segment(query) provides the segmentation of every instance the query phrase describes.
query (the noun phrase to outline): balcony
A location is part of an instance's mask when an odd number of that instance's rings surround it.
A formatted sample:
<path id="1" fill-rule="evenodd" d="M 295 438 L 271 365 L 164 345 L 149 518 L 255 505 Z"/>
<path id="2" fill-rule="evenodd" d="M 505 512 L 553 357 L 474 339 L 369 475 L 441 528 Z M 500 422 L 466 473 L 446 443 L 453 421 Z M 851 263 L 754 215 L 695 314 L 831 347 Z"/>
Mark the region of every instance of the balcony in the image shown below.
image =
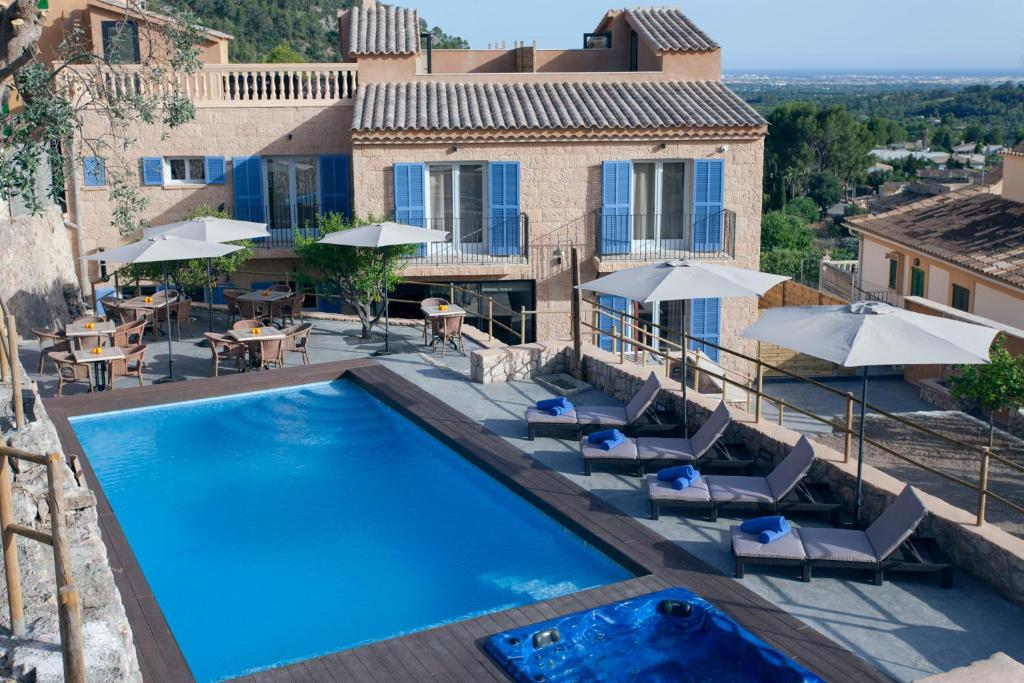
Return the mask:
<path id="1" fill-rule="evenodd" d="M 597 211 L 591 213 L 595 243 L 595 254 L 603 261 L 649 261 L 679 259 L 732 259 L 735 255 L 736 214 L 728 209 L 709 213 L 647 214 L 628 214 L 612 215 Z"/>
<path id="2" fill-rule="evenodd" d="M 518 216 L 492 224 L 489 217 L 482 216 L 471 219 L 439 218 L 424 220 L 424 227 L 449 233 L 449 242 L 425 244 L 405 259 L 410 265 L 523 264 L 528 263 L 529 219 L 524 212 Z M 317 219 L 324 210 L 319 203 L 295 203 L 239 208 L 226 207 L 229 214 L 241 220 L 267 221 L 270 237 L 253 241 L 255 249 L 293 249 L 297 238 L 319 238 Z"/>

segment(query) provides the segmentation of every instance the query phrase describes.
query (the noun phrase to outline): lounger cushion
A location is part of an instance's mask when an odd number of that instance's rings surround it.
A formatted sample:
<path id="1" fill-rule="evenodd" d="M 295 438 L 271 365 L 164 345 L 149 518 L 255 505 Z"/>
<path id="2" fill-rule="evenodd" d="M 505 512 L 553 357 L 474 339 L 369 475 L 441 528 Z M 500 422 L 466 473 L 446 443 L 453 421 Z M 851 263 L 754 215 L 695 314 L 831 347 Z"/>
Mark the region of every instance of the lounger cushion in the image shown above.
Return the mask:
<path id="1" fill-rule="evenodd" d="M 636 439 L 638 455 L 642 460 L 666 460 L 687 463 L 693 462 L 697 459 L 693 452 L 690 440 L 685 438 L 641 437 Z"/>
<path id="2" fill-rule="evenodd" d="M 801 436 L 796 445 L 766 478 L 774 498 L 779 501 L 786 497 L 797 485 L 809 471 L 815 460 L 814 446 L 806 436 Z"/>
<path id="3" fill-rule="evenodd" d="M 897 499 L 864 531 L 879 561 L 885 559 L 891 554 L 911 535 L 926 514 L 926 508 L 912 487 L 907 485 Z"/>
<path id="4" fill-rule="evenodd" d="M 875 552 L 865 533 L 859 530 L 826 528 L 804 528 L 800 531 L 807 557 L 812 560 L 823 560 L 853 562 L 872 563 L 876 562 Z"/>
<path id="5" fill-rule="evenodd" d="M 739 526 L 731 526 L 732 550 L 734 555 L 741 558 L 764 559 L 788 559 L 800 562 L 807 558 L 801 536 L 804 530 L 793 528 L 791 532 L 769 543 L 763 544 L 759 542 L 756 534 L 752 534 L 741 531 Z"/>
<path id="6" fill-rule="evenodd" d="M 551 415 L 546 411 L 538 409 L 534 407 L 529 407 L 526 412 L 526 418 L 528 423 L 537 424 L 558 424 L 575 425 L 577 422 L 577 415 L 575 409 L 560 415 Z"/>
<path id="7" fill-rule="evenodd" d="M 575 416 L 580 425 L 596 425 L 625 426 L 629 423 L 626 417 L 626 410 L 621 406 L 577 406 L 575 410 Z"/>
<path id="8" fill-rule="evenodd" d="M 723 400 L 715 410 L 693 435 L 691 439 L 691 446 L 695 455 L 700 458 L 713 446 L 724 433 L 732 421 L 732 414 Z"/>
<path id="9" fill-rule="evenodd" d="M 706 478 L 702 477 L 683 490 L 678 490 L 673 487 L 673 482 L 658 481 L 657 475 L 647 475 L 648 496 L 651 500 L 660 501 L 680 501 L 710 504 L 711 500 Z"/>
<path id="10" fill-rule="evenodd" d="M 773 503 L 774 499 L 766 479 L 762 477 L 738 476 L 706 476 L 712 499 L 718 502 Z"/>
<path id="11" fill-rule="evenodd" d="M 640 417 L 654 402 L 661 387 L 661 381 L 657 373 L 652 371 L 641 388 L 625 406 L 625 413 L 627 424 L 631 424 L 637 421 Z"/>
<path id="12" fill-rule="evenodd" d="M 637 451 L 634 439 L 627 438 L 621 443 L 610 450 L 605 450 L 598 444 L 591 444 L 588 439 L 584 438 L 581 442 L 581 450 L 584 458 L 590 460 L 637 460 Z"/>

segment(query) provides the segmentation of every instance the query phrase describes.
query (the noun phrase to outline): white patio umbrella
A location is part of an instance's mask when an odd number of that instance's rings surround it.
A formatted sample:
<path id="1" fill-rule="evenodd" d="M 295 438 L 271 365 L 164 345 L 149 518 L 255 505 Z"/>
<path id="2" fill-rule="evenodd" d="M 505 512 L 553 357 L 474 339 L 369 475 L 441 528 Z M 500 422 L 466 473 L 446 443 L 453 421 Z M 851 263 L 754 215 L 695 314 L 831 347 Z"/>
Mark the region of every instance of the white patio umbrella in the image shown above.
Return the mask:
<path id="1" fill-rule="evenodd" d="M 161 235 L 168 235 L 181 238 L 217 243 L 263 238 L 270 236 L 266 223 L 249 222 L 210 216 L 203 216 L 183 221 L 144 229 L 143 233 L 146 238 Z M 213 331 L 212 289 L 210 285 L 211 277 L 211 259 L 206 259 L 207 271 L 206 285 L 207 299 L 210 304 L 209 311 L 209 332 Z M 199 341 L 196 346 L 206 346 L 206 341 Z"/>
<path id="2" fill-rule="evenodd" d="M 643 303 L 708 298 L 748 297 L 760 296 L 789 277 L 692 260 L 674 260 L 614 272 L 578 286 L 581 289 L 625 298 Z M 682 308 L 680 339 L 684 341 L 681 356 L 681 385 L 685 406 L 687 392 L 686 373 L 686 304 Z M 688 436 L 688 411 L 683 409 L 683 433 Z"/>
<path id="3" fill-rule="evenodd" d="M 868 367 L 881 365 L 952 364 L 980 364 L 989 362 L 989 349 L 997 331 L 983 326 L 910 311 L 879 302 L 856 302 L 845 305 L 774 308 L 764 311 L 759 320 L 742 332 L 742 336 L 781 346 L 847 367 L 862 367 L 862 379 L 857 475 L 855 494 L 855 521 L 860 519 Z"/>
<path id="4" fill-rule="evenodd" d="M 241 249 L 239 246 L 213 243 L 158 234 L 127 245 L 86 256 L 86 260 L 109 261 L 117 263 L 145 263 L 164 262 L 163 273 L 165 292 L 169 290 L 167 262 L 200 258 L 217 258 Z M 174 381 L 173 370 L 173 353 L 169 310 L 166 316 L 166 334 L 168 342 L 168 376 L 160 379 L 157 383 Z"/>
<path id="5" fill-rule="evenodd" d="M 389 321 L 387 281 L 387 264 L 388 248 L 394 246 L 440 242 L 448 241 L 449 236 L 447 232 L 427 229 L 388 221 L 384 222 L 369 224 L 328 234 L 318 243 L 365 248 L 383 248 L 384 254 L 382 275 L 383 279 L 385 323 L 385 346 L 383 352 L 377 352 L 373 355 L 390 354 L 389 341 Z"/>

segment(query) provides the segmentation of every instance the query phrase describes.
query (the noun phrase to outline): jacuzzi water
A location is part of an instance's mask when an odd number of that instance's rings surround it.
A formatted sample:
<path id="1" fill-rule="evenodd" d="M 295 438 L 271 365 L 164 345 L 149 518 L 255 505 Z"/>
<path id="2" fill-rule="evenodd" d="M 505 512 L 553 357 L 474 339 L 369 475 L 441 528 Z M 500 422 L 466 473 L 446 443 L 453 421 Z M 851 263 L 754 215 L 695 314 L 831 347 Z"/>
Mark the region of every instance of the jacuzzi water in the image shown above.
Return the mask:
<path id="1" fill-rule="evenodd" d="M 73 427 L 195 678 L 204 682 L 327 653 L 421 629 L 629 578 L 632 574 L 352 382 L 343 380 L 257 393 L 73 418 Z"/>
<path id="2" fill-rule="evenodd" d="M 581 681 L 607 683 L 825 683 L 820 678 L 755 636 L 703 599 L 685 589 L 673 588 L 494 635 L 487 642 L 487 650 L 520 683 L 557 683 Z"/>

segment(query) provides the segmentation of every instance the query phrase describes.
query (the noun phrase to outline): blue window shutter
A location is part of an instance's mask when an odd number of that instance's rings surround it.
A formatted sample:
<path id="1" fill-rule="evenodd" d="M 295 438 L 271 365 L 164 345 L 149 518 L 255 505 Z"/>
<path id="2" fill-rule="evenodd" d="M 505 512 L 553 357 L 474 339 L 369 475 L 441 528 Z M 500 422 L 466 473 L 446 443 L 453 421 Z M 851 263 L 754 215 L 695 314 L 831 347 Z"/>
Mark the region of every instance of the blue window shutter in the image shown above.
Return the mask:
<path id="1" fill-rule="evenodd" d="M 629 300 L 625 298 L 608 295 L 602 295 L 598 297 L 598 303 L 606 309 L 611 309 L 618 312 L 629 313 Z M 598 328 L 603 332 L 611 332 L 613 327 L 619 325 L 619 318 L 613 314 L 607 313 L 604 309 L 599 310 L 598 321 Z M 613 351 L 613 338 L 607 334 L 599 334 L 599 347 L 607 351 Z M 619 334 L 623 331 L 618 330 Z"/>
<path id="2" fill-rule="evenodd" d="M 425 204 L 425 178 L 426 168 L 424 163 L 395 163 L 393 168 L 394 219 L 397 223 L 426 227 Z M 426 245 L 422 243 L 419 247 L 418 256 L 426 256 Z"/>
<path id="3" fill-rule="evenodd" d="M 602 165 L 602 183 L 601 242 L 598 246 L 599 255 L 612 254 L 630 254 L 632 241 L 632 161 L 605 161 Z"/>
<path id="4" fill-rule="evenodd" d="M 319 158 L 320 174 L 321 212 L 325 214 L 330 213 L 338 213 L 347 219 L 351 219 L 350 170 L 350 157 L 346 155 L 326 155 Z"/>
<path id="5" fill-rule="evenodd" d="M 159 157 L 143 157 L 141 160 L 141 168 L 143 185 L 150 186 L 159 186 L 163 185 L 164 176 L 163 169 L 163 160 Z"/>
<path id="6" fill-rule="evenodd" d="M 519 162 L 490 162 L 488 166 L 489 184 L 489 209 L 488 254 L 498 256 L 518 255 L 520 251 L 519 219 L 520 213 L 520 169 Z"/>
<path id="7" fill-rule="evenodd" d="M 704 298 L 690 300 L 690 336 L 715 344 L 720 344 L 720 298 Z M 719 352 L 717 348 L 710 347 L 695 341 L 691 341 L 690 350 L 701 350 L 716 363 L 719 359 Z"/>
<path id="8" fill-rule="evenodd" d="M 226 166 L 224 157 L 219 157 L 209 156 L 204 158 L 206 182 L 208 184 L 226 184 Z"/>
<path id="9" fill-rule="evenodd" d="M 717 252 L 721 250 L 722 240 L 724 197 L 724 162 L 720 159 L 699 159 L 694 161 L 693 195 L 692 202 L 693 209 L 692 250 L 698 252 Z"/>
<path id="10" fill-rule="evenodd" d="M 258 222 L 265 222 L 265 214 L 263 192 L 262 164 L 259 156 L 252 157 L 234 157 L 232 161 L 232 175 L 234 202 L 234 217 L 239 220 Z"/>
<path id="11" fill-rule="evenodd" d="M 96 157 L 83 157 L 84 185 L 87 187 L 102 187 L 106 185 L 106 177 L 105 164 L 103 159 Z"/>

